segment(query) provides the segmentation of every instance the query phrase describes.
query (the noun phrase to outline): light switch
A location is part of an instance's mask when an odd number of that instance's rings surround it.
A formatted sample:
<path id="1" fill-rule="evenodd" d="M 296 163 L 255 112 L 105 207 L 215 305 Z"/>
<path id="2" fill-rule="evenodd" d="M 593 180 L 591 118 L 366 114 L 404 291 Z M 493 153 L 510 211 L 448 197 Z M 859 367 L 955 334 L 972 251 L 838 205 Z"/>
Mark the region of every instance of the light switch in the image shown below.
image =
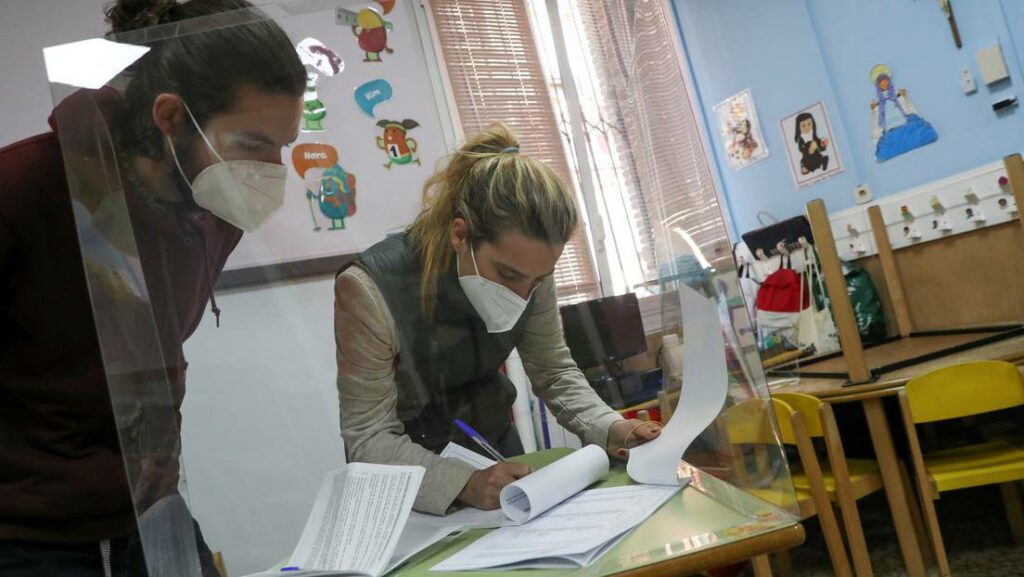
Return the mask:
<path id="1" fill-rule="evenodd" d="M 969 95 L 977 91 L 975 80 L 972 72 L 970 68 L 965 66 L 961 71 L 961 77 L 960 81 L 961 87 L 964 93 Z"/>
<path id="2" fill-rule="evenodd" d="M 976 55 L 982 79 L 987 84 L 992 84 L 1009 77 L 1009 75 L 1000 45 L 997 43 L 984 49 L 978 51 Z"/>

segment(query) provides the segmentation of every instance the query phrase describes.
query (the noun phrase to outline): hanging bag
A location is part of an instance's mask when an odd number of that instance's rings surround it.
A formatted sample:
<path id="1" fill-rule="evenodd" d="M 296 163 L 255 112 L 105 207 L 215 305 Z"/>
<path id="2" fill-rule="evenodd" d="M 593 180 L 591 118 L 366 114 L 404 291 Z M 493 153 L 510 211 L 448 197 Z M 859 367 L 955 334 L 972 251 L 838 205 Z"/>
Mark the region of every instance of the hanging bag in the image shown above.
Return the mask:
<path id="1" fill-rule="evenodd" d="M 794 345 L 799 343 L 798 319 L 800 311 L 809 304 L 809 296 L 801 289 L 802 281 L 801 276 L 793 270 L 788 255 L 780 255 L 780 268 L 766 277 L 757 292 L 757 313 L 759 336 L 763 342 L 771 336 L 778 336 Z"/>
<path id="2" fill-rule="evenodd" d="M 811 302 L 799 313 L 798 324 L 798 340 L 801 345 L 806 346 L 813 345 L 817 354 L 827 354 L 840 350 L 836 327 L 827 300 L 819 310 L 816 302 Z M 810 247 L 804 247 L 804 272 L 801 287 L 803 291 L 801 298 L 818 290 L 820 295 L 825 295 L 821 272 L 814 249 Z"/>

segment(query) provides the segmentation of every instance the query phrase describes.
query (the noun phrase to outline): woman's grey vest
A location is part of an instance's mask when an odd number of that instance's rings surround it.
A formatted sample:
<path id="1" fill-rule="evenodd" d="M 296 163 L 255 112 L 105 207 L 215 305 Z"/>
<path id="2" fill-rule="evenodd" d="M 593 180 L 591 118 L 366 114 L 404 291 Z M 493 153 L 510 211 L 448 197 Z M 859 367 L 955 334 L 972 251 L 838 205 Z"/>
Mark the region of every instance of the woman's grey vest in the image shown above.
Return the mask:
<path id="1" fill-rule="evenodd" d="M 532 305 L 528 307 L 512 330 L 497 334 L 488 334 L 485 324 L 466 297 L 458 281 L 455 264 L 439 278 L 434 318 L 429 320 L 421 313 L 420 286 L 422 269 L 419 257 L 408 244 L 405 234 L 388 238 L 365 251 L 355 262 L 373 278 L 383 297 L 396 324 L 399 355 L 396 360 L 396 384 L 398 391 L 398 415 L 412 441 L 439 453 L 450 440 L 469 448 L 477 448 L 454 424 L 455 418 L 466 422 L 496 446 L 503 446 L 510 431 L 510 409 L 516 397 L 514 385 L 498 370 L 522 336 Z"/>

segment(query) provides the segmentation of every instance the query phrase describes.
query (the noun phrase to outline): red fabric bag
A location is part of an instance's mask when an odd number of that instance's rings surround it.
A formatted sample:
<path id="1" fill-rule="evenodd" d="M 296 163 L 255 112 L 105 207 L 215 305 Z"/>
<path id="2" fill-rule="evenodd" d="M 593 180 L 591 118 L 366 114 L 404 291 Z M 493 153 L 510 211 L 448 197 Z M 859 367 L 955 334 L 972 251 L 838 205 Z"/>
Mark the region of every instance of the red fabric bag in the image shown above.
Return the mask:
<path id="1" fill-rule="evenodd" d="M 780 269 L 770 274 L 762 283 L 757 293 L 756 308 L 762 311 L 788 313 L 797 313 L 811 305 L 809 291 L 801 289 L 802 277 L 786 263 Z M 803 302 L 801 307 L 801 293 Z"/>

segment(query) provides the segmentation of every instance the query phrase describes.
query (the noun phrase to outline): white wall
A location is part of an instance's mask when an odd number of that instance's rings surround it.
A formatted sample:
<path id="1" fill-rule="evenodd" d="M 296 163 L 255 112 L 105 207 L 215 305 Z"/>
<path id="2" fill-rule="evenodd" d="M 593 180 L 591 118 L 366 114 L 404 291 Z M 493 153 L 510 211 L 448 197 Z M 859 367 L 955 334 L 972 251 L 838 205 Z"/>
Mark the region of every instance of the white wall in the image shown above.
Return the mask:
<path id="1" fill-rule="evenodd" d="M 107 0 L 0 0 L 0 98 L 0 109 L 3 119 L 0 123 L 0 147 L 29 136 L 48 130 L 46 121 L 52 108 L 52 100 L 46 75 L 42 53 L 44 47 L 100 36 L 107 30 L 102 11 Z"/>
<path id="2" fill-rule="evenodd" d="M 216 327 L 210 312 L 185 347 L 189 363 L 187 392 L 183 407 L 182 440 L 183 464 L 190 507 L 212 549 L 222 551 L 231 576 L 255 572 L 285 559 L 297 542 L 324 473 L 345 462 L 340 433 L 333 324 L 333 277 L 217 294 L 217 303 L 222 310 L 220 328 Z"/>

